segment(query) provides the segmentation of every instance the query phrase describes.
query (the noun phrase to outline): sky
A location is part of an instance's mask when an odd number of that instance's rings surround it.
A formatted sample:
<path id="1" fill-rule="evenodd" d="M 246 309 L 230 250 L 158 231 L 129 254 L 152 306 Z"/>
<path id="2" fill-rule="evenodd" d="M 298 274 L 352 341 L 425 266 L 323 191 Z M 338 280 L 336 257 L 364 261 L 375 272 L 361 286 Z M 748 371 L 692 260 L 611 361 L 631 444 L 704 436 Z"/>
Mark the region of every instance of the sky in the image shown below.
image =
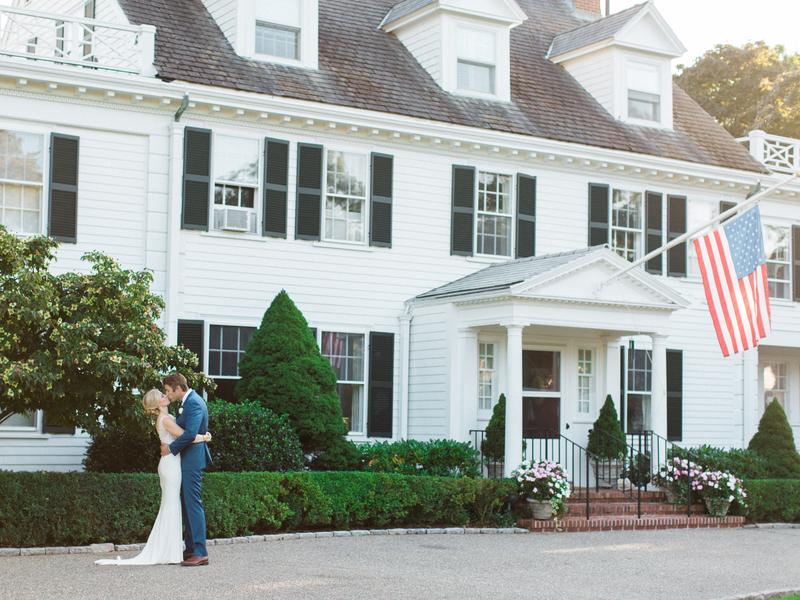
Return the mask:
<path id="1" fill-rule="evenodd" d="M 686 47 L 688 52 L 675 63 L 692 64 L 694 60 L 716 44 L 725 43 L 741 45 L 747 42 L 762 40 L 771 45 L 782 44 L 789 53 L 800 52 L 800 0 L 655 0 L 656 7 Z M 611 12 L 616 13 L 643 0 L 611 0 Z M 604 8 L 606 0 L 601 0 Z"/>

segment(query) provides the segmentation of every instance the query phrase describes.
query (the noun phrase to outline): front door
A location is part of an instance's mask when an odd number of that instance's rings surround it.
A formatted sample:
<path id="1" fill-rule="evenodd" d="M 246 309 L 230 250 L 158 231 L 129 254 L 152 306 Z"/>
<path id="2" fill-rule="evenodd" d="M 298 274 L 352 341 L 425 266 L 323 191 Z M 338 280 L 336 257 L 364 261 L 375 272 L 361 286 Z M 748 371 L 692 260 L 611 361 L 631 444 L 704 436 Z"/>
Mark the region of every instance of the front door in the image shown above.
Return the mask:
<path id="1" fill-rule="evenodd" d="M 556 350 L 527 350 L 523 351 L 522 363 L 523 389 L 523 437 L 527 439 L 536 438 L 556 438 L 560 435 L 561 407 L 561 352 Z"/>

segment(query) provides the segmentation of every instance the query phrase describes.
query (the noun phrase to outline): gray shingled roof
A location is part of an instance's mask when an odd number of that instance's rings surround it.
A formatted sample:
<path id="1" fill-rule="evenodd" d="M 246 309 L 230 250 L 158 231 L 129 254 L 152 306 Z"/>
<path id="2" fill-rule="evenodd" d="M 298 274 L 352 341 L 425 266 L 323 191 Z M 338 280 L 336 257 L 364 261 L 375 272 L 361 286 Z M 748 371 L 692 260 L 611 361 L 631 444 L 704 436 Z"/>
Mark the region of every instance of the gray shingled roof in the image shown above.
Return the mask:
<path id="1" fill-rule="evenodd" d="M 586 255 L 603 250 L 607 246 L 596 246 L 572 251 L 514 260 L 508 262 L 495 264 L 457 280 L 416 296 L 420 299 L 426 299 L 469 294 L 474 293 L 507 289 L 514 285 L 572 262 Z"/>
<path id="2" fill-rule="evenodd" d="M 638 14 L 640 10 L 646 6 L 647 2 L 632 7 L 604 18 L 584 25 L 558 35 L 553 39 L 548 56 L 553 57 L 611 38 Z"/>
<path id="3" fill-rule="evenodd" d="M 247 59 L 237 55 L 200 0 L 118 0 L 132 23 L 156 25 L 156 62 L 159 78 L 173 80 L 407 116 L 465 126 L 757 172 L 766 171 L 750 154 L 676 85 L 674 92 L 674 131 L 642 127 L 615 120 L 564 68 L 545 58 L 552 40 L 558 34 L 575 29 L 586 21 L 577 17 L 566 0 L 517 0 L 520 8 L 531 17 L 511 31 L 512 102 L 493 102 L 450 94 L 442 90 L 396 37 L 378 28 L 397 0 L 319 0 L 319 70 L 309 70 Z"/>
<path id="4" fill-rule="evenodd" d="M 412 13 L 421 8 L 434 3 L 437 0 L 403 0 L 393 7 L 386 16 L 383 21 L 383 25 L 387 25 L 407 15 Z"/>

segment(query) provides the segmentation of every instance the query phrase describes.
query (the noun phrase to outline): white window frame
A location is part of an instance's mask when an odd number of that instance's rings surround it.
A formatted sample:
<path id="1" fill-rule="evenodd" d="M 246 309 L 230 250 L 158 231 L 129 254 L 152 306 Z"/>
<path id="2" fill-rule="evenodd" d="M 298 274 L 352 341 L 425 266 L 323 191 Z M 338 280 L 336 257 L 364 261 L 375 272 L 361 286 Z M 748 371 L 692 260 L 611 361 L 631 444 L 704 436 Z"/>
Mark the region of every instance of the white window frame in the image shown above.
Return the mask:
<path id="1" fill-rule="evenodd" d="M 254 51 L 257 56 L 262 57 L 267 57 L 271 60 L 291 61 L 298 63 L 302 63 L 302 27 L 295 27 L 267 21 L 256 19 L 254 45 Z M 259 26 L 263 26 L 277 30 L 292 32 L 296 34 L 295 47 L 296 57 L 287 57 L 259 52 L 257 49 L 257 38 Z"/>
<path id="2" fill-rule="evenodd" d="M 259 61 L 309 69 L 318 69 L 319 35 L 319 13 L 318 0 L 300 0 L 300 21 L 298 47 L 299 55 L 297 59 L 293 59 L 255 53 L 256 25 L 257 21 L 279 26 L 287 26 L 262 17 L 257 20 L 255 2 L 238 2 L 236 10 L 236 33 L 234 45 L 237 53 L 241 56 Z"/>
<path id="3" fill-rule="evenodd" d="M 576 376 L 577 378 L 577 400 L 575 409 L 579 419 L 591 417 L 594 413 L 594 398 L 596 393 L 597 369 L 597 352 L 595 348 L 589 347 L 579 346 L 577 350 Z M 581 366 L 588 363 L 590 370 L 588 373 L 581 373 Z M 586 400 L 581 398 L 581 391 L 587 391 L 588 395 Z M 588 379 L 588 387 L 582 386 L 582 379 Z M 586 353 L 589 353 L 589 361 L 586 360 Z M 582 405 L 585 405 L 585 410 L 582 410 Z M 580 358 L 583 352 L 584 359 Z"/>
<path id="4" fill-rule="evenodd" d="M 628 429 L 628 413 L 630 406 L 630 394 L 647 397 L 643 399 L 643 430 L 652 429 L 651 414 L 652 416 L 652 391 L 653 363 L 652 350 L 649 348 L 634 348 L 632 352 L 644 352 L 648 354 L 650 358 L 650 380 L 651 384 L 649 390 L 632 389 L 630 382 L 631 379 L 630 372 L 641 372 L 648 373 L 647 369 L 631 369 L 630 364 L 630 358 L 631 348 L 626 346 L 625 353 L 625 412 L 624 419 L 626 434 Z M 635 374 L 633 378 L 635 382 Z"/>
<path id="5" fill-rule="evenodd" d="M 497 384 L 497 344 L 493 341 L 488 341 L 480 340 L 478 344 L 478 409 L 479 413 L 485 413 L 490 412 L 493 408 L 495 395 Z M 489 376 L 488 386 L 489 384 L 488 405 L 486 404 L 487 397 L 481 394 L 481 375 L 488 372 Z M 483 360 L 490 357 L 493 363 L 491 368 L 486 367 Z"/>
<path id="6" fill-rule="evenodd" d="M 623 72 L 621 83 L 617 88 L 621 94 L 621 110 L 618 114 L 624 115 L 624 120 L 632 124 L 648 127 L 665 128 L 672 128 L 672 82 L 668 63 L 656 60 L 651 60 L 643 56 L 632 56 L 628 55 L 621 59 Z M 629 67 L 633 64 L 655 69 L 659 80 L 659 120 L 639 119 L 630 115 L 629 106 L 629 91 L 633 88 L 629 88 Z"/>
<path id="7" fill-rule="evenodd" d="M 480 24 L 474 21 L 447 17 L 444 21 L 442 33 L 444 41 L 445 56 L 443 58 L 442 82 L 444 90 L 458 95 L 494 101 L 510 102 L 510 31 L 504 27 Z M 469 62 L 494 67 L 494 78 L 493 93 L 487 93 L 462 89 L 458 85 L 458 65 L 459 61 L 458 40 L 458 32 L 462 29 L 489 33 L 494 36 L 495 44 L 495 63 L 482 63 L 468 59 L 463 59 Z"/>
<path id="8" fill-rule="evenodd" d="M 369 401 L 369 358 L 370 354 L 369 339 L 369 330 L 349 326 L 337 325 L 313 324 L 309 323 L 309 327 L 316 328 L 316 342 L 322 357 L 328 360 L 323 352 L 322 343 L 322 332 L 352 335 L 360 335 L 364 338 L 363 346 L 364 350 L 363 365 L 363 381 L 339 380 L 336 381 L 337 386 L 340 384 L 363 385 L 363 397 L 362 416 L 359 431 L 353 430 L 352 423 L 350 423 L 350 429 L 346 435 L 351 438 L 367 438 L 367 425 Z"/>
<path id="9" fill-rule="evenodd" d="M 42 136 L 42 181 L 40 185 L 41 193 L 39 231 L 35 233 L 26 233 L 12 232 L 18 237 L 23 238 L 47 234 L 49 222 L 49 184 L 50 154 L 49 149 L 51 130 L 40 127 L 31 126 L 10 121 L 0 121 L 0 129 L 21 133 L 37 135 Z M 36 187 L 35 183 L 24 181 L 0 179 L 0 183 L 9 183 Z M 0 215 L 0 225 L 3 221 L 2 213 Z M 4 210 L 0 204 L 0 213 Z"/>
<path id="10" fill-rule="evenodd" d="M 790 368 L 790 364 L 785 361 L 768 360 L 766 363 L 762 363 L 761 371 L 762 387 L 762 401 L 761 414 L 765 411 L 768 404 L 776 397 L 786 413 L 788 418 L 790 411 L 789 407 L 791 395 Z M 771 368 L 775 378 L 775 386 L 769 392 L 769 397 L 766 387 L 766 381 L 765 372 L 767 368 Z M 784 388 L 778 387 L 781 377 L 784 381 Z M 782 371 L 782 373 L 776 371 Z"/>
<path id="11" fill-rule="evenodd" d="M 768 223 L 764 223 L 762 228 L 778 229 L 786 231 L 786 260 L 781 261 L 775 260 L 770 260 L 768 255 L 766 262 L 769 271 L 769 265 L 783 265 L 786 269 L 787 279 L 777 279 L 767 276 L 768 285 L 776 283 L 785 284 L 787 291 L 787 296 L 779 296 L 769 295 L 770 299 L 792 301 L 793 297 L 793 278 L 792 231 L 791 226 L 786 226 Z"/>
<path id="12" fill-rule="evenodd" d="M 516 208 L 516 183 L 514 175 L 502 171 L 489 168 L 479 168 L 475 167 L 475 179 L 473 191 L 474 204 L 475 208 L 473 214 L 473 253 L 476 257 L 496 259 L 511 259 L 515 256 L 516 231 L 515 222 Z M 487 254 L 479 252 L 478 231 L 479 215 L 485 215 L 495 217 L 509 218 L 510 223 L 509 228 L 510 232 L 509 237 L 509 252 L 507 255 L 493 254 Z M 509 178 L 509 211 L 507 214 L 479 210 L 480 173 L 489 173 L 497 176 Z"/>
<path id="13" fill-rule="evenodd" d="M 625 188 L 616 186 L 610 186 L 609 210 L 608 215 L 610 248 L 620 256 L 618 249 L 615 243 L 614 231 L 622 231 L 628 233 L 638 234 L 639 245 L 638 250 L 635 254 L 633 261 L 637 260 L 644 255 L 646 220 L 646 193 L 640 189 Z M 640 223 L 638 229 L 629 227 L 614 226 L 614 197 L 616 192 L 625 192 L 639 195 L 640 199 L 640 206 L 639 217 Z M 666 235 L 665 233 L 668 225 L 666 222 L 664 205 L 667 203 L 662 201 L 662 235 Z M 662 275 L 665 270 L 662 267 Z"/>
<path id="14" fill-rule="evenodd" d="M 12 426 L 14 427 L 0 425 L 0 437 L 2 437 L 6 434 L 32 434 L 30 433 L 41 434 L 42 427 L 43 423 L 42 412 L 41 410 L 36 410 L 34 416 L 34 425 L 30 426 Z"/>
<path id="15" fill-rule="evenodd" d="M 355 149 L 345 146 L 338 146 L 329 148 L 325 146 L 323 154 L 323 166 L 322 195 L 320 223 L 320 239 L 323 243 L 361 247 L 368 246 L 370 233 L 371 204 L 370 199 L 371 174 L 370 153 L 361 149 Z M 345 154 L 356 154 L 365 157 L 365 197 L 361 198 L 354 196 L 331 194 L 331 196 L 364 200 L 363 216 L 363 239 L 359 241 L 342 240 L 335 238 L 329 238 L 326 234 L 326 221 L 327 205 L 329 194 L 327 190 L 328 160 L 330 152 L 335 152 Z"/>
<path id="16" fill-rule="evenodd" d="M 263 187 L 264 167 L 263 162 L 264 156 L 263 139 L 252 135 L 234 130 L 222 129 L 216 129 L 212 131 L 210 180 L 209 191 L 209 231 L 216 235 L 247 236 L 253 238 L 261 238 L 263 200 Z M 218 136 L 245 139 L 257 142 L 258 148 L 258 161 L 255 187 L 249 185 L 217 178 L 217 166 L 215 158 Z M 245 210 L 251 210 L 255 216 L 255 232 L 227 230 L 214 227 L 215 216 L 214 211 L 219 205 L 215 205 L 215 191 L 217 184 L 235 187 L 254 187 L 254 208 Z M 224 208 L 228 205 L 224 204 L 220 206 Z M 241 209 L 241 207 L 228 207 Z"/>

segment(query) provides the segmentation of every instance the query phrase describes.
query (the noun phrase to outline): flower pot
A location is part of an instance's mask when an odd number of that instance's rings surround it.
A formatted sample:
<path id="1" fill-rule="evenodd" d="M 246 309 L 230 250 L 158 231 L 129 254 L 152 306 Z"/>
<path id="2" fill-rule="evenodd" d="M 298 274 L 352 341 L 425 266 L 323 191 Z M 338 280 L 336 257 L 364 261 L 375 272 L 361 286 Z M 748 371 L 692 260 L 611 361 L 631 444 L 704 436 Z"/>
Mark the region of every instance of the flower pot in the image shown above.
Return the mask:
<path id="1" fill-rule="evenodd" d="M 503 466 L 504 466 L 502 462 L 489 462 L 486 464 L 487 478 L 492 479 L 499 479 L 503 478 Z"/>
<path id="2" fill-rule="evenodd" d="M 724 517 L 727 515 L 731 502 L 731 501 L 726 498 L 703 498 L 708 512 L 711 516 L 718 517 Z"/>
<path id="3" fill-rule="evenodd" d="M 606 459 L 595 462 L 595 467 L 598 486 L 602 488 L 617 488 L 619 484 L 624 467 L 623 461 L 616 459 L 610 460 Z"/>
<path id="4" fill-rule="evenodd" d="M 532 499 L 528 498 L 527 501 L 531 509 L 532 517 L 536 520 L 548 520 L 552 519 L 554 514 L 551 502 Z"/>

